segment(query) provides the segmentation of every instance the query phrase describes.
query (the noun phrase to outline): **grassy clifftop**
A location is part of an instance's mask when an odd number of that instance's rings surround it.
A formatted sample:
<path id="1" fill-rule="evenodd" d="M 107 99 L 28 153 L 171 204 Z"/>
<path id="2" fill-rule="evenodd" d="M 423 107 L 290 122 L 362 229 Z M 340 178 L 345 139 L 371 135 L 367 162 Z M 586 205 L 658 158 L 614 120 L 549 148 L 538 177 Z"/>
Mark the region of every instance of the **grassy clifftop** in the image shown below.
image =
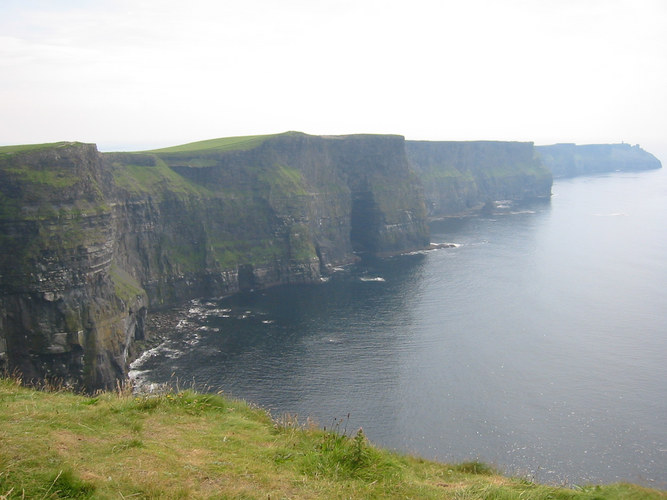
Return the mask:
<path id="1" fill-rule="evenodd" d="M 200 141 L 149 151 L 151 153 L 182 153 L 205 152 L 218 152 L 238 150 L 249 150 L 259 146 L 267 139 L 281 135 L 286 135 L 291 134 L 288 132 L 284 134 L 278 134 L 247 136 L 243 136 L 220 138 Z"/>
<path id="2" fill-rule="evenodd" d="M 127 393 L 102 393 L 95 397 L 85 397 L 66 392 L 45 392 L 26 388 L 11 379 L 0 379 L 0 498 L 404 498 L 593 499 L 608 498 L 665 499 L 665 493 L 625 484 L 570 489 L 539 485 L 524 480 L 504 477 L 477 463 L 446 465 L 381 450 L 370 444 L 361 431 L 348 436 L 339 429 L 324 431 L 311 426 L 300 426 L 293 417 L 274 421 L 263 411 L 218 395 L 207 395 L 189 391 L 146 397 L 135 397 Z"/>

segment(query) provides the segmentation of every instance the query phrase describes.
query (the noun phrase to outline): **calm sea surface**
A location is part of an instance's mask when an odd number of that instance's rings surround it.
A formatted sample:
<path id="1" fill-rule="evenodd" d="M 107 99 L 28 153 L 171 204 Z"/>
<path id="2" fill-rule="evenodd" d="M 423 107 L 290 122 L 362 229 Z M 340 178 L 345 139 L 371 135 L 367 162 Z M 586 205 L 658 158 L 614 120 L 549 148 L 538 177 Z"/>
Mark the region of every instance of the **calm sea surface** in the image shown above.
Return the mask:
<path id="1" fill-rule="evenodd" d="M 501 215 L 446 220 L 432 225 L 432 241 L 457 243 L 457 247 L 369 262 L 337 272 L 325 285 L 283 287 L 221 300 L 208 298 L 185 306 L 169 340 L 143 357 L 135 367 L 140 381 L 157 383 L 177 379 L 186 387 L 190 381 L 263 405 L 276 416 L 287 413 L 314 418 L 321 426 L 346 425 L 350 434 L 360 427 L 377 444 L 444 461 L 479 459 L 505 471 L 543 482 L 575 484 L 624 480 L 664 488 L 667 483 L 667 171 L 634 174 L 621 173 L 556 181 L 551 201 L 514 208 Z"/>

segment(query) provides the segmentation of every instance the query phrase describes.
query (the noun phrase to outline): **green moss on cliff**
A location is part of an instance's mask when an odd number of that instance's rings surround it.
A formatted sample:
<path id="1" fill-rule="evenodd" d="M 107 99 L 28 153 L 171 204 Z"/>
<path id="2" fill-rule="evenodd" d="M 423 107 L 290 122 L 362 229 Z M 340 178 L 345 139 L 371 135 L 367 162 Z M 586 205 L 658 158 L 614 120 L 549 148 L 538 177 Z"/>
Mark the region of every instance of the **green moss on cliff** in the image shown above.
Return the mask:
<path id="1" fill-rule="evenodd" d="M 70 142 L 60 141 L 62 142 L 50 143 L 36 144 L 18 145 L 0 146 L 0 155 L 5 154 L 9 155 L 10 154 L 30 152 L 33 152 L 46 149 L 52 149 L 56 148 L 69 147 L 73 145 L 78 145 L 83 143 L 75 142 Z"/>
<path id="2" fill-rule="evenodd" d="M 305 188 L 303 176 L 299 170 L 288 166 L 281 165 L 277 165 L 269 169 L 262 169 L 257 172 L 258 180 L 269 185 L 271 191 L 271 195 L 288 196 L 304 196 L 309 194 Z"/>
<path id="3" fill-rule="evenodd" d="M 50 169 L 37 170 L 32 168 L 22 167 L 9 167 L 6 171 L 17 176 L 20 181 L 35 184 L 42 184 L 54 189 L 60 189 L 70 187 L 76 184 L 80 179 L 72 173 L 60 170 Z"/>
<path id="4" fill-rule="evenodd" d="M 1 190 L 0 192 L 0 219 L 14 219 L 19 216 L 21 210 L 19 200 L 13 197 L 6 196 Z"/>
<path id="5" fill-rule="evenodd" d="M 109 275 L 113 283 L 116 296 L 125 302 L 126 304 L 133 303 L 137 297 L 146 297 L 146 293 L 138 281 L 131 276 L 125 271 L 116 265 L 113 265 L 110 270 Z"/>
<path id="6" fill-rule="evenodd" d="M 420 175 L 421 179 L 426 183 L 444 180 L 448 181 L 453 179 L 462 180 L 468 182 L 474 182 L 474 176 L 470 170 L 461 170 L 449 165 L 442 165 L 440 166 L 431 165 L 422 167 Z"/>
<path id="7" fill-rule="evenodd" d="M 317 258 L 315 247 L 313 243 L 313 238 L 307 225 L 303 224 L 295 224 L 290 227 L 289 238 L 289 255 L 291 260 L 297 262 L 305 262 Z"/>
<path id="8" fill-rule="evenodd" d="M 112 175 L 116 185 L 134 196 L 149 195 L 162 199 L 166 196 L 181 195 L 193 195 L 198 196 L 210 194 L 209 190 L 204 186 L 196 184 L 174 171 L 160 158 L 152 156 L 146 156 L 144 164 L 130 163 L 136 159 L 136 155 L 123 156 L 115 153 L 112 157 L 116 161 L 112 161 Z"/>

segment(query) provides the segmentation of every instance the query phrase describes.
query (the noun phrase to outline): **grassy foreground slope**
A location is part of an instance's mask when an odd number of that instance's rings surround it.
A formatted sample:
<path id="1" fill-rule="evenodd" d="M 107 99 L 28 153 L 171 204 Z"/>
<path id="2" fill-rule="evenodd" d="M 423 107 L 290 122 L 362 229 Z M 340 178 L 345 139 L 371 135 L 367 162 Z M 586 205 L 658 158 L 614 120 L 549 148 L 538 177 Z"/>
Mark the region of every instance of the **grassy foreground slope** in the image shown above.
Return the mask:
<path id="1" fill-rule="evenodd" d="M 14 380 L 0 379 L 0 498 L 422 498 L 575 499 L 622 498 L 667 498 L 665 493 L 625 484 L 567 489 L 540 485 L 497 475 L 481 464 L 446 465 L 384 451 L 369 444 L 361 431 L 351 435 L 301 426 L 287 417 L 276 423 L 263 411 L 217 395 L 207 395 L 188 391 L 149 397 L 135 397 L 126 393 L 104 393 L 92 398 L 65 392 L 44 392 L 23 387 Z"/>

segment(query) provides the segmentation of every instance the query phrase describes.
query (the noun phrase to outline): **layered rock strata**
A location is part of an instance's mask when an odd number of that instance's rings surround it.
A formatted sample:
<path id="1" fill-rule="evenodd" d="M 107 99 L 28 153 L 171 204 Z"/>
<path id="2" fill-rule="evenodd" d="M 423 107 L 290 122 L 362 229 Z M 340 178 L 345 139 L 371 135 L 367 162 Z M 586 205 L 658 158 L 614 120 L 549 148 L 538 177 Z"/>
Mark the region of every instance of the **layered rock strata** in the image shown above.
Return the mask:
<path id="1" fill-rule="evenodd" d="M 204 295 L 217 296 L 284 283 L 316 282 L 334 266 L 354 261 L 357 253 L 393 254 L 425 247 L 429 242 L 426 212 L 419 182 L 408 165 L 402 136 L 371 136 L 313 137 L 298 132 L 240 140 L 197 144 L 145 153 L 99 154 L 94 145 L 73 143 L 0 148 L 0 367 L 19 370 L 26 379 L 55 378 L 90 390 L 110 386 L 125 376 L 137 341 L 144 339 L 147 308 L 167 306 L 187 298 Z"/>

